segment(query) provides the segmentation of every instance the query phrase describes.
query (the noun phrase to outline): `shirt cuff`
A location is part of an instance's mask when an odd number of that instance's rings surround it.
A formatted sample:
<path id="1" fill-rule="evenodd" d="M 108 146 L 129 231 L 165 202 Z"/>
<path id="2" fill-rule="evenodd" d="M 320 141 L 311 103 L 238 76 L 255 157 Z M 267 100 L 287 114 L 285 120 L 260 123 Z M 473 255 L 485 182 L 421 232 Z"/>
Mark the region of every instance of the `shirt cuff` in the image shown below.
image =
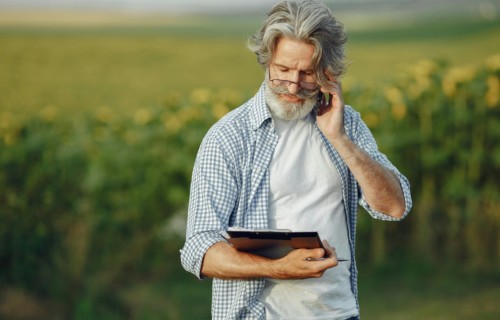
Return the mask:
<path id="1" fill-rule="evenodd" d="M 181 256 L 181 262 L 185 270 L 195 275 L 198 279 L 203 280 L 204 278 L 201 273 L 201 269 L 204 257 L 209 248 L 216 243 L 226 241 L 219 233 L 214 231 L 210 231 L 197 234 L 186 240 L 185 246 L 180 250 Z"/>
<path id="2" fill-rule="evenodd" d="M 367 202 L 362 193 L 360 198 L 359 203 L 372 217 L 379 220 L 390 221 L 400 221 L 404 219 L 408 214 L 412 206 L 412 202 L 411 195 L 409 187 L 409 183 L 406 178 L 397 172 L 396 173 L 398 176 L 405 201 L 405 211 L 401 217 L 397 218 L 391 216 L 373 209 Z"/>

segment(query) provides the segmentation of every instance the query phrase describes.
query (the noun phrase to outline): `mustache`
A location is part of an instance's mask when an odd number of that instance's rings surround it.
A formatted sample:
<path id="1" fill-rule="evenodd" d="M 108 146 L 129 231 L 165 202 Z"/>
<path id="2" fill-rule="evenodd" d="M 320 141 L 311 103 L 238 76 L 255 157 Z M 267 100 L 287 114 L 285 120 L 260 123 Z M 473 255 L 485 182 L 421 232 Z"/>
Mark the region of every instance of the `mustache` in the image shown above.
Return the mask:
<path id="1" fill-rule="evenodd" d="M 301 99 L 309 99 L 314 97 L 318 95 L 319 90 L 312 91 L 308 91 L 303 89 L 301 89 L 295 94 L 290 94 L 287 87 L 279 86 L 268 86 L 274 93 L 279 94 L 283 94 L 300 98 Z"/>

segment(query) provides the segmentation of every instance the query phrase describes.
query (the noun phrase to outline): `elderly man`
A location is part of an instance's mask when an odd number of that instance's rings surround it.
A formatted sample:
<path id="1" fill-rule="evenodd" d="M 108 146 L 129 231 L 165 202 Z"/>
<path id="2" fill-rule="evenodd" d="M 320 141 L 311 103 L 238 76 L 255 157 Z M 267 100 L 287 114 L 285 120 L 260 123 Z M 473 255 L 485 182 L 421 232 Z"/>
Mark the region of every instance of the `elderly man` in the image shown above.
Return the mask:
<path id="1" fill-rule="evenodd" d="M 375 218 L 392 221 L 400 220 L 408 214 L 411 206 L 409 183 L 378 149 L 372 134 L 353 108 L 344 104 L 339 78 L 344 71 L 344 46 L 346 39 L 343 27 L 332 15 L 328 7 L 313 1 L 283 1 L 272 8 L 261 30 L 250 39 L 249 46 L 265 70 L 265 80 L 257 94 L 243 105 L 228 114 L 212 127 L 202 142 L 194 168 L 189 205 L 187 235 L 181 258 L 184 268 L 200 278 L 213 277 L 212 318 L 217 319 L 356 319 L 360 316 L 357 295 L 357 271 L 355 261 L 355 230 L 358 202 Z M 235 226 L 250 229 L 290 229 L 296 231 L 317 231 L 325 241 L 324 248 L 294 250 L 283 257 L 274 259 L 236 250 L 221 235 L 222 231 Z"/>

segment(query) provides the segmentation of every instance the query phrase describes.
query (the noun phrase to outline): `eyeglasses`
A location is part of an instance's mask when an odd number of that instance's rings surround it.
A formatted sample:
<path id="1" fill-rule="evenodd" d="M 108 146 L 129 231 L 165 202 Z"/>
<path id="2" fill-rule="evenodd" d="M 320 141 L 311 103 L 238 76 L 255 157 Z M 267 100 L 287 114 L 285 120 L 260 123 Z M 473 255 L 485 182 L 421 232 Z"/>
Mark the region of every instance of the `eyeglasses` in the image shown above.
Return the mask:
<path id="1" fill-rule="evenodd" d="M 302 89 L 310 91 L 316 91 L 319 87 L 317 83 L 301 81 L 297 82 L 292 81 L 288 80 L 284 80 L 275 78 L 276 79 L 270 79 L 271 82 L 276 86 L 288 87 L 292 84 L 295 84 L 301 87 Z M 270 69 L 268 69 L 269 74 L 269 78 L 271 78 L 270 73 Z M 277 72 L 273 65 L 273 67 L 276 74 Z"/>

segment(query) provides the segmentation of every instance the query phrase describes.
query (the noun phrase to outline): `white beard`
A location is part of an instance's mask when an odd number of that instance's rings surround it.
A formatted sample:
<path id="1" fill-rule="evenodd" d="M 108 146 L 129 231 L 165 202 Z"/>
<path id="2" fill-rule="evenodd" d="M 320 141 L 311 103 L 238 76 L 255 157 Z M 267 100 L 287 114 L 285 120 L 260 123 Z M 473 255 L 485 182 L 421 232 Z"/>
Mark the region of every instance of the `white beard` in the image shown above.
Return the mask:
<path id="1" fill-rule="evenodd" d="M 274 91 L 270 86 L 268 81 L 266 81 L 266 85 L 265 92 L 266 101 L 272 114 L 284 120 L 288 121 L 302 119 L 306 117 L 314 108 L 317 102 L 317 95 L 310 97 L 297 96 L 305 101 L 301 102 L 292 102 L 284 101 L 280 98 L 280 94 Z"/>

